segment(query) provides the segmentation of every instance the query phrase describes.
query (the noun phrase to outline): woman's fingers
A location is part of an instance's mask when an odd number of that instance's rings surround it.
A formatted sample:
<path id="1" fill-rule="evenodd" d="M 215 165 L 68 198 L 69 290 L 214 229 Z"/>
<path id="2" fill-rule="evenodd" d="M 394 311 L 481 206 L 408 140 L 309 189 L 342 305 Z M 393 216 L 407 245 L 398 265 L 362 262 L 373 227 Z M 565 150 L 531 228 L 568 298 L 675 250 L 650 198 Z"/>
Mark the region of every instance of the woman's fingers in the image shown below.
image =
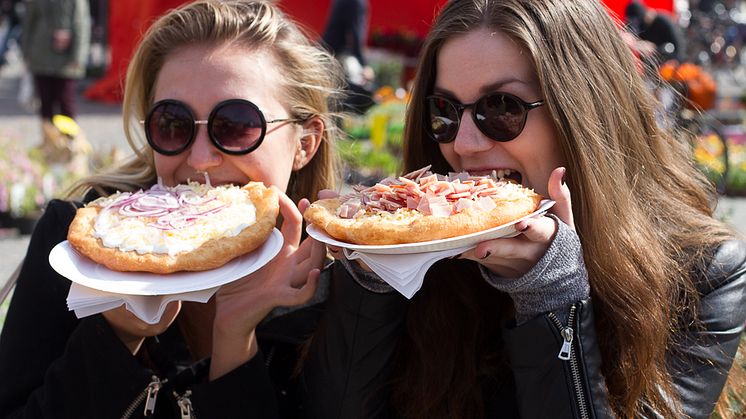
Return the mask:
<path id="1" fill-rule="evenodd" d="M 319 242 L 313 239 L 306 239 L 310 242 L 311 250 L 311 254 L 309 260 L 312 265 L 320 268 L 326 256 L 326 247 L 323 242 Z"/>
<path id="2" fill-rule="evenodd" d="M 520 234 L 513 238 L 501 238 L 480 243 L 473 249 L 461 255 L 460 257 L 477 261 L 492 271 L 502 276 L 518 276 L 522 275 L 538 262 L 546 251 L 554 237 L 558 228 L 556 221 L 550 217 L 543 216 L 536 218 L 530 218 L 515 223 L 514 228 Z M 570 192 L 564 180 L 566 170 L 563 166 L 553 170 L 548 181 L 549 197 L 556 202 L 551 211 L 560 219 L 574 229 Z"/>
<path id="3" fill-rule="evenodd" d="M 304 214 L 307 209 L 310 205 L 310 201 L 308 199 L 304 198 L 303 198 L 299 201 L 298 206 L 298 208 L 301 214 Z"/>
<path id="4" fill-rule="evenodd" d="M 290 281 L 291 286 L 296 288 L 301 286 L 306 281 L 305 272 L 315 269 L 319 269 L 322 267 L 324 259 L 326 255 L 326 248 L 324 244 L 308 237 L 300 246 L 296 253 L 296 265 L 293 276 Z"/>
<path id="5" fill-rule="evenodd" d="M 328 189 L 323 189 L 318 192 L 318 199 L 329 199 L 338 197 L 339 195 L 336 191 Z"/>
<path id="6" fill-rule="evenodd" d="M 320 269 L 313 269 L 308 274 L 304 282 L 300 288 L 291 288 L 285 289 L 282 296 L 278 302 L 278 306 L 294 306 L 306 303 L 308 301 L 312 298 L 316 291 L 318 285 L 320 273 Z"/>
<path id="7" fill-rule="evenodd" d="M 343 253 L 342 248 L 334 246 L 328 245 L 326 246 L 330 255 L 335 259 L 340 259 L 344 258 L 344 254 Z"/>
<path id="8" fill-rule="evenodd" d="M 284 238 L 285 245 L 297 246 L 300 242 L 301 236 L 302 218 L 301 213 L 289 197 L 282 192 L 279 188 L 272 186 L 275 189 L 279 196 L 279 203 L 280 213 L 284 219 L 281 228 L 281 232 Z"/>
<path id="9" fill-rule="evenodd" d="M 532 242 L 540 242 L 544 243 L 551 240 L 556 232 L 557 228 L 556 222 L 551 218 L 542 216 L 542 217 L 527 219 L 515 224 L 515 228 L 522 236 Z"/>
<path id="10" fill-rule="evenodd" d="M 545 244 L 541 242 L 533 242 L 522 236 L 518 236 L 513 238 L 505 238 L 487 241 L 480 243 L 473 249 L 463 253 L 460 258 L 472 259 L 479 262 L 490 263 L 496 263 L 497 260 L 504 259 L 512 260 L 515 259 L 529 259 L 533 258 L 545 248 Z"/>
<path id="11" fill-rule="evenodd" d="M 556 202 L 554 206 L 549 210 L 567 225 L 574 229 L 574 221 L 572 211 L 571 198 L 570 191 L 565 181 L 566 173 L 566 168 L 562 167 L 558 167 L 552 171 L 548 183 L 549 198 Z"/>

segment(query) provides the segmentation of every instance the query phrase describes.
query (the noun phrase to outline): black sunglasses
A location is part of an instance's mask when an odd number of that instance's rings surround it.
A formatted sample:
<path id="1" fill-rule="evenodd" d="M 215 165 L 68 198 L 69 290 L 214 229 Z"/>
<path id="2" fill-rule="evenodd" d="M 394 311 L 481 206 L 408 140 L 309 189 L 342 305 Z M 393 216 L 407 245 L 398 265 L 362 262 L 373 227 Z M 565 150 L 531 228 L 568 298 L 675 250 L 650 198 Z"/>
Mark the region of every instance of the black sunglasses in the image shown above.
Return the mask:
<path id="1" fill-rule="evenodd" d="M 196 120 L 191 110 L 185 103 L 170 98 L 154 103 L 143 122 L 146 138 L 151 147 L 157 152 L 164 155 L 177 155 L 190 147 L 196 135 L 197 125 L 207 125 L 209 138 L 218 149 L 226 154 L 237 155 L 248 154 L 260 146 L 266 134 L 267 124 L 281 122 L 299 122 L 299 119 L 278 119 L 266 121 L 264 115 L 254 103 L 243 99 L 231 99 L 220 102 L 212 110 L 207 120 Z"/>
<path id="2" fill-rule="evenodd" d="M 458 132 L 464 109 L 472 108 L 472 117 L 475 124 L 483 134 L 495 141 L 506 142 L 514 139 L 521 133 L 525 125 L 529 111 L 544 104 L 544 100 L 529 103 L 511 94 L 498 92 L 488 94 L 469 104 L 462 104 L 443 96 L 435 95 L 426 97 L 429 113 L 430 122 L 425 124 L 431 138 L 438 143 L 446 143 L 454 141 Z"/>

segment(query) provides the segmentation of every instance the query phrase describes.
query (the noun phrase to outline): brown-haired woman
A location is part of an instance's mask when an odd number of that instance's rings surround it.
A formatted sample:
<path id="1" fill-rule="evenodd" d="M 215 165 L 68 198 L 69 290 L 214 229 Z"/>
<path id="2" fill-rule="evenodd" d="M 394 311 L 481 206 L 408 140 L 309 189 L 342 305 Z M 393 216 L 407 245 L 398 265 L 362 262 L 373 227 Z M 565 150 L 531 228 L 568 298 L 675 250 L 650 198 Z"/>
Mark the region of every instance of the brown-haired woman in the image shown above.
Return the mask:
<path id="1" fill-rule="evenodd" d="M 456 260 L 444 260 L 430 268 L 421 290 L 409 301 L 387 290 L 358 267 L 357 283 L 334 283 L 323 326 L 316 334 L 305 369 L 306 379 L 325 384 L 310 396 L 329 417 L 465 418 L 709 417 L 720 395 L 736 354 L 746 315 L 746 246 L 723 224 L 712 217 L 713 189 L 693 165 L 686 145 L 656 122 L 656 104 L 640 79 L 632 55 L 604 7 L 598 0 L 452 0 L 442 9 L 424 43 L 406 122 L 405 172 L 431 164 L 434 172 L 510 170 L 509 177 L 556 201 L 551 215 L 519 223 L 520 237 L 485 241 Z"/>

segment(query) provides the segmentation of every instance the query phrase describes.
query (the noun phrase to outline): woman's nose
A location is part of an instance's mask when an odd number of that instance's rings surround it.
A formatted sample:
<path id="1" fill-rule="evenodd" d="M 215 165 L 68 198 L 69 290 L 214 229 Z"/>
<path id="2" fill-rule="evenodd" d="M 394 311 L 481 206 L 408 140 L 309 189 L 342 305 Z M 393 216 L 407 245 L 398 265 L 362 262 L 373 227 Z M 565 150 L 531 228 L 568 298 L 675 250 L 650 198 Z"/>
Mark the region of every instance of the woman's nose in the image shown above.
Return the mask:
<path id="1" fill-rule="evenodd" d="M 219 149 L 217 149 L 209 137 L 207 126 L 199 124 L 195 126 L 195 138 L 191 146 L 188 150 L 189 155 L 187 163 L 197 171 L 206 171 L 211 168 L 218 166 L 222 163 L 223 156 Z"/>
<path id="2" fill-rule="evenodd" d="M 495 142 L 483 134 L 474 123 L 471 109 L 465 109 L 460 119 L 459 127 L 456 136 L 454 140 L 453 151 L 460 155 L 468 155 L 481 152 L 488 150 L 494 146 Z"/>

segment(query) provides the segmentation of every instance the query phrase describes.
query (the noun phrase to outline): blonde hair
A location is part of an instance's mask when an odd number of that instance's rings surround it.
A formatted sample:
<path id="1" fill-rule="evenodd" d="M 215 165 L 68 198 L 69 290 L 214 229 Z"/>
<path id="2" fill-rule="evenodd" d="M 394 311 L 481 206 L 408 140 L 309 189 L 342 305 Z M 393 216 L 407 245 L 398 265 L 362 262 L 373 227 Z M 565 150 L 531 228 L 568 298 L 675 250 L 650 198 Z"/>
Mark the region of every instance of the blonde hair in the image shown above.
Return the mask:
<path id="1" fill-rule="evenodd" d="M 292 117 L 302 120 L 319 117 L 324 124 L 321 143 L 315 156 L 307 165 L 292 175 L 287 194 L 296 201 L 302 197 L 314 198 L 320 189 L 333 188 L 336 182 L 336 164 L 333 151 L 333 143 L 338 136 L 333 109 L 341 92 L 343 77 L 337 61 L 325 50 L 313 42 L 270 1 L 235 1 L 201 0 L 178 8 L 155 21 L 143 37 L 128 67 L 123 103 L 124 131 L 128 142 L 135 154 L 111 171 L 84 179 L 73 188 L 72 194 L 81 194 L 92 188 L 102 193 L 106 190 L 130 190 L 149 186 L 155 182 L 153 151 L 147 143 L 140 124 L 153 102 L 153 93 L 159 72 L 170 53 L 179 48 L 195 44 L 210 45 L 236 44 L 254 51 L 260 50 L 270 52 L 276 60 L 282 85 L 278 86 Z"/>
<path id="2" fill-rule="evenodd" d="M 598 0 L 452 0 L 443 8 L 423 46 L 406 121 L 405 172 L 433 163 L 433 169 L 442 173 L 452 170 L 424 129 L 428 115 L 424 97 L 432 92 L 436 76 L 436 58 L 445 41 L 480 28 L 503 32 L 521 45 L 535 68 L 567 167 L 567 182 L 572 193 L 574 217 L 591 283 L 599 345 L 604 358 L 603 369 L 613 410 L 622 417 L 631 417 L 642 410 L 642 400 L 666 417 L 681 417 L 666 364 L 666 351 L 682 337 L 672 334 L 681 318 L 696 316 L 697 294 L 691 273 L 701 269 L 715 247 L 734 235 L 726 226 L 711 217 L 716 198 L 713 187 L 694 166 L 688 144 L 661 128 L 655 117 L 658 104 L 643 83 L 629 48 L 622 42 L 616 25 Z"/>

